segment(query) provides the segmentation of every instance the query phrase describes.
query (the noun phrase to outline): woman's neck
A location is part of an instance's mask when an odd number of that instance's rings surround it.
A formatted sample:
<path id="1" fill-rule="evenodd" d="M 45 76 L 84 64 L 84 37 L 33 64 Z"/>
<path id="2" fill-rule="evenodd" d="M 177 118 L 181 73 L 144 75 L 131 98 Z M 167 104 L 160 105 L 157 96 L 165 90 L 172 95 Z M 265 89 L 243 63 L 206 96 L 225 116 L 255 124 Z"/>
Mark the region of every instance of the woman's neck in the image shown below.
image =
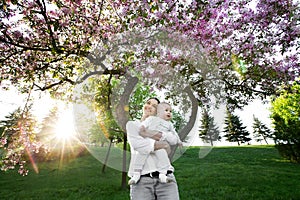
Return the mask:
<path id="1" fill-rule="evenodd" d="M 140 121 L 144 121 L 147 117 L 146 116 L 142 116 L 142 119 L 141 117 Z"/>
<path id="2" fill-rule="evenodd" d="M 140 120 L 140 121 L 144 121 L 148 116 L 149 118 L 149 115 L 143 115 L 141 119 Z"/>

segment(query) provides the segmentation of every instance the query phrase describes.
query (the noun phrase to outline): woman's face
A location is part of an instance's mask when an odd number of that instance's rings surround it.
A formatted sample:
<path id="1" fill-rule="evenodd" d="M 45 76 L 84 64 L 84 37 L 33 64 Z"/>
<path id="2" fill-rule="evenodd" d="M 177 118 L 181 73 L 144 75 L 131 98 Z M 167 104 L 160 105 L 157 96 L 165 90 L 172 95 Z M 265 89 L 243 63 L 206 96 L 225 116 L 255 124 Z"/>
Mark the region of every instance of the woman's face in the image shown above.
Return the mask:
<path id="1" fill-rule="evenodd" d="M 147 116 L 152 116 L 156 114 L 156 108 L 158 104 L 157 100 L 154 99 L 150 99 L 144 104 L 143 109 L 143 115 L 149 117 Z"/>

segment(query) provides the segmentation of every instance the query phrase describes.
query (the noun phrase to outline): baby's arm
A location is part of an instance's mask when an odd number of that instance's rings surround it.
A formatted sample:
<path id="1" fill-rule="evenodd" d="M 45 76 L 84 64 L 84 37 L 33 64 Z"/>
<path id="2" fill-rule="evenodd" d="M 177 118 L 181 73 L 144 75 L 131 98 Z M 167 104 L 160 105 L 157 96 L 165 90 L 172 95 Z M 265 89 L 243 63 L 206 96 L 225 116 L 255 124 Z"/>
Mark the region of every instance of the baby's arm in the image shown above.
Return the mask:
<path id="1" fill-rule="evenodd" d="M 148 137 L 151 138 L 158 133 L 158 131 L 146 129 L 144 125 L 142 125 L 139 130 L 139 132 L 140 136 L 144 137 Z"/>
<path id="2" fill-rule="evenodd" d="M 153 138 L 151 139 L 157 140 L 156 143 L 157 147 L 160 147 L 157 150 L 160 149 L 165 149 L 168 155 L 169 155 L 171 151 L 170 144 L 169 146 L 168 142 L 163 141 L 159 141 L 161 138 L 162 133 L 158 132 L 158 131 L 146 129 L 143 125 L 140 128 L 139 133 L 141 136 L 146 137 Z M 156 138 L 157 135 L 161 136 L 158 138 Z M 153 148 L 156 150 L 156 146 Z"/>
<path id="3" fill-rule="evenodd" d="M 139 135 L 145 138 L 146 137 L 148 137 L 154 139 L 156 139 L 152 137 L 158 133 L 158 131 L 152 130 L 149 129 L 150 125 L 154 122 L 154 117 L 152 116 L 150 116 L 143 121 L 141 126 L 139 130 Z"/>
<path id="4" fill-rule="evenodd" d="M 169 130 L 169 131 L 164 133 L 163 136 L 163 137 L 166 141 L 172 145 L 177 145 L 181 147 L 182 145 L 182 141 L 181 141 L 179 136 L 174 127 L 172 123 L 170 123 Z"/>

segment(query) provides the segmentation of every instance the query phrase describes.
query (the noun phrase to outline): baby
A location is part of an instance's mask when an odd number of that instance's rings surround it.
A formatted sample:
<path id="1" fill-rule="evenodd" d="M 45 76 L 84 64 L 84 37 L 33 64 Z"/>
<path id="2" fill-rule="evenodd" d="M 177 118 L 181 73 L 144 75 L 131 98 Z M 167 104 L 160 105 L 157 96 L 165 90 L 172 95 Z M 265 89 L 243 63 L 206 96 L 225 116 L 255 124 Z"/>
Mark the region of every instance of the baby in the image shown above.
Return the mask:
<path id="1" fill-rule="evenodd" d="M 182 143 L 172 123 L 170 122 L 172 118 L 172 110 L 171 105 L 165 102 L 163 102 L 157 105 L 157 116 L 149 116 L 146 120 L 142 122 L 142 125 L 140 129 L 140 135 L 144 137 L 151 137 L 159 131 L 163 133 L 161 140 L 169 142 L 168 137 L 169 134 L 175 135 L 177 139 L 176 143 L 180 146 L 182 146 Z M 167 172 L 171 165 L 168 155 L 170 152 L 170 148 L 162 149 L 154 151 L 157 161 L 156 165 L 158 169 L 159 175 L 159 179 L 161 183 L 165 183 L 173 181 L 171 178 L 167 177 Z M 128 184 L 135 184 L 139 181 L 141 174 L 142 169 L 148 154 L 137 154 L 136 159 L 134 163 L 134 173 L 133 177 L 129 180 Z"/>

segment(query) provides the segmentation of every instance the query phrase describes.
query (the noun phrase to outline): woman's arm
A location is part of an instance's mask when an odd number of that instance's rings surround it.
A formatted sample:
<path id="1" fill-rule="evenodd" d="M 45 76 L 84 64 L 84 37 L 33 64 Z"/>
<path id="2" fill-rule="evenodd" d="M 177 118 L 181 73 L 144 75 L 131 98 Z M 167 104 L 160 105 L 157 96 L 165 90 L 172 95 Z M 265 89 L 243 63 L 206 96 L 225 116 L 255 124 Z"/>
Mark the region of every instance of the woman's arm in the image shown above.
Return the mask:
<path id="1" fill-rule="evenodd" d="M 141 121 L 141 126 L 139 130 L 139 133 L 141 136 L 151 138 L 157 141 L 159 141 L 161 139 L 162 135 L 162 133 L 156 130 L 150 130 L 149 127 L 151 124 L 155 123 L 155 121 L 156 117 L 152 116 L 150 116 L 147 118 L 142 122 Z"/>
<path id="2" fill-rule="evenodd" d="M 144 120 L 141 124 L 145 127 L 145 129 L 141 129 L 140 134 L 141 135 L 144 137 L 149 137 L 153 139 L 158 141 L 161 140 L 165 140 L 171 145 L 176 145 L 178 142 L 178 135 L 175 130 L 173 125 L 170 121 L 167 125 L 168 127 L 167 129 L 163 129 L 166 131 L 159 130 L 161 131 L 155 130 L 158 128 L 155 126 L 162 122 L 164 120 L 156 116 L 150 116 Z"/>
<path id="3" fill-rule="evenodd" d="M 142 154 L 147 154 L 155 150 L 168 148 L 169 144 L 167 142 L 159 141 L 162 136 L 162 133 L 158 132 L 158 133 L 152 136 L 152 139 L 147 138 L 143 138 L 143 137 L 139 135 L 139 124 L 133 121 L 129 121 L 126 125 L 126 128 L 128 141 L 132 148 Z"/>
<path id="4" fill-rule="evenodd" d="M 143 138 L 143 137 L 139 135 L 139 123 L 133 121 L 129 121 L 126 125 L 126 129 L 128 141 L 131 147 L 132 148 L 142 154 L 148 154 L 153 151 L 154 151 L 154 146 L 155 140 L 152 140 L 147 138 Z"/>
<path id="5" fill-rule="evenodd" d="M 158 131 L 154 130 L 150 130 L 143 125 L 142 125 L 139 130 L 139 135 L 145 138 L 146 137 L 153 139 L 157 141 L 159 141 L 161 138 L 162 137 L 162 133 Z"/>

